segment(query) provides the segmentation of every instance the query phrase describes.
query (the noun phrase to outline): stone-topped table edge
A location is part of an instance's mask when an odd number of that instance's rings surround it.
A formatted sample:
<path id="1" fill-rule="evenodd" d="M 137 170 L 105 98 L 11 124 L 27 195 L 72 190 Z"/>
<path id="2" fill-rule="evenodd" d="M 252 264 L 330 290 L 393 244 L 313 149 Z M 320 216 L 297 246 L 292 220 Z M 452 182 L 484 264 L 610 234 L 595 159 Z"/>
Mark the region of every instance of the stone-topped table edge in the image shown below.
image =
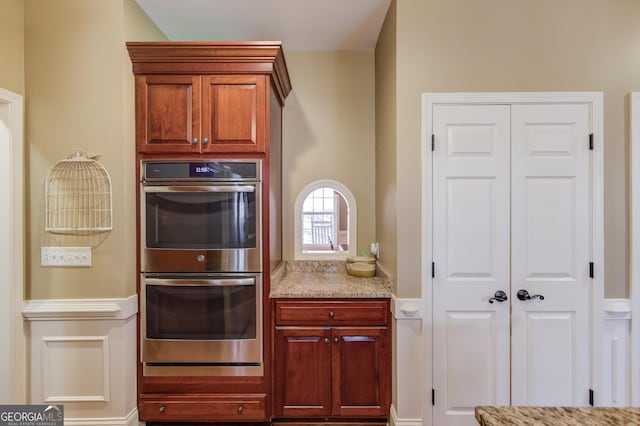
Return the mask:
<path id="1" fill-rule="evenodd" d="M 475 418 L 481 426 L 567 426 L 614 426 L 640 425 L 640 408 L 606 407 L 532 407 L 510 406 L 480 406 L 475 408 Z"/>
<path id="2" fill-rule="evenodd" d="M 345 261 L 284 261 L 271 273 L 271 281 L 270 298 L 391 298 L 393 282 L 390 276 L 380 264 L 377 265 L 376 276 L 371 278 L 355 277 L 346 274 Z"/>

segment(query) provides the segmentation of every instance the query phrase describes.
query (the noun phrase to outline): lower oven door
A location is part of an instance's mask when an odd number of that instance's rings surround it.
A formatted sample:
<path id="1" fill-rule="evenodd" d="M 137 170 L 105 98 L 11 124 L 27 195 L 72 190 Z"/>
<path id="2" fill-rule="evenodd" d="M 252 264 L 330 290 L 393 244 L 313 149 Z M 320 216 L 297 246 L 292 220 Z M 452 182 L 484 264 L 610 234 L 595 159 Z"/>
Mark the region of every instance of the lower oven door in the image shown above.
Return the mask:
<path id="1" fill-rule="evenodd" d="M 141 278 L 141 357 L 146 366 L 259 366 L 262 362 L 262 289 L 261 274 L 211 274 L 204 276 L 152 276 L 143 274 Z"/>

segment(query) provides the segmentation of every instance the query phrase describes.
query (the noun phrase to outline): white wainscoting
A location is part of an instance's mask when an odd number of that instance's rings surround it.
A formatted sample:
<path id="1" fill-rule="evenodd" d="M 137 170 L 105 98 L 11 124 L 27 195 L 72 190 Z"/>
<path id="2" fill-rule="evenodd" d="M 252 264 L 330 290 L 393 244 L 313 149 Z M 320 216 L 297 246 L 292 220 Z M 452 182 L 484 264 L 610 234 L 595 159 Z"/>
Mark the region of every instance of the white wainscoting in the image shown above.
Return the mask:
<path id="1" fill-rule="evenodd" d="M 393 392 L 393 397 L 390 416 L 390 426 L 423 426 L 423 416 L 422 407 L 424 399 L 423 394 L 423 347 L 422 324 L 423 316 L 422 299 L 405 299 L 397 298 L 393 295 L 391 303 L 391 308 L 393 316 L 393 370 L 392 374 Z"/>
<path id="2" fill-rule="evenodd" d="M 114 425 L 124 426 L 139 425 L 136 404 L 136 316 L 138 309 L 137 294 L 125 299 L 31 300 L 27 302 L 22 312 L 26 322 L 27 337 L 29 341 L 29 402 L 36 404 L 63 404 L 65 411 L 65 424 L 79 426 Z"/>
<path id="3" fill-rule="evenodd" d="M 631 384 L 631 364 L 630 353 L 631 337 L 630 333 L 631 327 L 631 301 L 627 299 L 604 299 L 604 314 L 602 366 L 602 383 L 601 394 L 596 396 L 597 406 L 629 406 L 631 402 L 630 394 Z"/>

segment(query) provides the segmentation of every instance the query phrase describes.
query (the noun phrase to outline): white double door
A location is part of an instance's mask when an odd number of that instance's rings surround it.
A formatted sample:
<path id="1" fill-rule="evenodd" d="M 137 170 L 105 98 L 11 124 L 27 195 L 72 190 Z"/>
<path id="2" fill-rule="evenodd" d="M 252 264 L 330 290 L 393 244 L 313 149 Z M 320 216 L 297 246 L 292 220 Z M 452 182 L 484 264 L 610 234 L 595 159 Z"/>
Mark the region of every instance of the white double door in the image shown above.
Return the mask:
<path id="1" fill-rule="evenodd" d="M 530 105 L 436 105 L 433 109 L 434 150 L 432 159 L 433 227 L 433 346 L 434 425 L 474 425 L 473 408 L 479 405 L 583 406 L 589 403 L 591 353 L 590 346 L 591 313 L 590 269 L 592 240 L 591 219 L 591 157 L 589 149 L 590 111 L 586 104 Z"/>

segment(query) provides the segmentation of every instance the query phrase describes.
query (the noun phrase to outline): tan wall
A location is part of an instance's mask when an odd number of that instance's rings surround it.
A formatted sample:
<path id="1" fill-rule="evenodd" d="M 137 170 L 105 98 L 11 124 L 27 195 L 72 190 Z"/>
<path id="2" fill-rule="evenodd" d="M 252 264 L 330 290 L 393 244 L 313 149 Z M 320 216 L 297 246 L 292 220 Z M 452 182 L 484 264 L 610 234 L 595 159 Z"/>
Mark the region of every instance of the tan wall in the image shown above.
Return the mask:
<path id="1" fill-rule="evenodd" d="M 133 179 L 133 85 L 125 70 L 130 69 L 124 45 L 126 25 L 129 30 L 135 20 L 141 28 L 154 28 L 146 16 L 137 12 L 129 0 L 118 1 L 108 0 L 60 0 L 53 2 L 25 0 L 25 56 L 27 104 L 26 119 L 28 207 L 27 230 L 28 235 L 27 298 L 76 298 L 125 297 L 135 292 L 135 205 L 132 193 L 135 183 Z M 98 236 L 76 237 L 50 234 L 44 231 L 44 182 L 49 169 L 76 149 L 102 154 L 100 161 L 111 174 L 113 193 L 113 231 Z M 40 246 L 92 246 L 93 264 L 92 268 L 41 268 L 40 263 Z"/>
<path id="2" fill-rule="evenodd" d="M 398 296 L 403 297 L 420 297 L 420 239 L 416 236 L 420 226 L 419 211 L 421 196 L 416 180 L 420 173 L 421 92 L 520 91 L 604 91 L 605 130 L 604 169 L 605 209 L 606 297 L 622 297 L 626 296 L 627 266 L 627 147 L 626 93 L 640 88 L 640 2 L 633 0 L 604 1 L 596 0 L 544 0 L 527 2 L 507 0 L 488 0 L 480 2 L 473 0 L 404 0 L 396 2 L 397 10 L 397 187 L 398 233 L 397 238 L 398 274 Z"/>
<path id="3" fill-rule="evenodd" d="M 293 258 L 293 213 L 296 196 L 307 184 L 319 179 L 333 179 L 345 185 L 355 197 L 358 210 L 358 253 L 368 249 L 375 236 L 375 120 L 374 53 L 369 51 L 319 52 L 302 52 L 286 51 L 286 57 L 293 89 L 286 101 L 283 120 L 283 257 L 288 260 Z"/>
<path id="4" fill-rule="evenodd" d="M 396 84 L 397 76 L 396 69 L 397 65 L 396 44 L 396 3 L 392 2 L 381 30 L 375 52 L 376 129 L 375 163 L 376 167 L 376 236 L 380 246 L 380 262 L 394 278 L 397 274 L 397 236 L 396 232 L 397 224 L 397 185 L 396 178 L 397 168 L 396 155 L 397 121 L 396 116 L 397 106 L 396 99 L 397 95 Z"/>
<path id="5" fill-rule="evenodd" d="M 0 87 L 18 94 L 24 95 L 24 5 L 23 0 L 1 0 L 0 6 Z"/>

